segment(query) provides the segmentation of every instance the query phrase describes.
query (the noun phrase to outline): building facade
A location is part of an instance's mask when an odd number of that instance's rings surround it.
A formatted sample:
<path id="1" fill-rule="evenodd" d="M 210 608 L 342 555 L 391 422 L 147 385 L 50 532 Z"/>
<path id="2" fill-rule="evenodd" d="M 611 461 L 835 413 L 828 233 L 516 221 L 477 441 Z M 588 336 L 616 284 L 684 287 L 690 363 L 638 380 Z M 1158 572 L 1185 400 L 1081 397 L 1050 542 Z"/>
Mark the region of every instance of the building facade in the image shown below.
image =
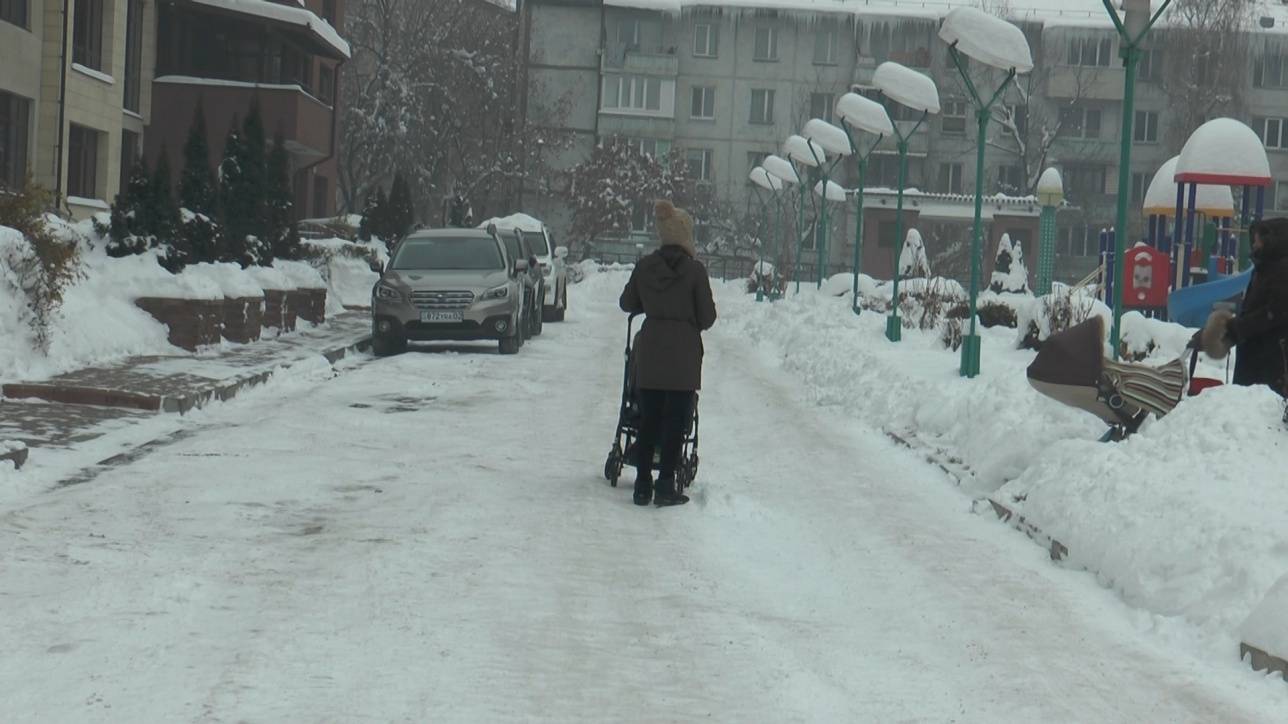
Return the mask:
<path id="1" fill-rule="evenodd" d="M 881 99 L 871 80 L 878 64 L 891 59 L 929 75 L 939 88 L 942 110 L 911 137 L 907 186 L 921 191 L 909 199 L 908 220 L 920 228 L 931 256 L 946 260 L 951 275 L 964 272 L 975 181 L 976 116 L 946 46 L 937 36 L 941 16 L 952 8 L 887 0 L 784 3 L 786 9 L 746 8 L 736 2 L 678 0 L 666 5 L 619 0 L 526 0 L 521 9 L 521 51 L 533 82 L 527 83 L 529 121 L 570 129 L 579 141 L 560 163 L 569 169 L 597 143 L 615 137 L 628 139 L 652 154 L 681 148 L 694 181 L 709 184 L 735 207 L 754 210 L 757 201 L 747 173 L 768 153 L 780 153 L 782 142 L 814 116 L 833 121 L 836 98 L 850 90 Z M 1027 9 L 1018 3 L 1006 11 L 1028 38 L 1037 67 L 1007 98 L 989 132 L 984 193 L 999 196 L 985 205 L 989 248 L 1006 232 L 1030 260 L 1036 252 L 1036 204 L 1025 199 L 1046 165 L 1062 170 L 1068 207 L 1059 214 L 1057 277 L 1074 281 L 1095 267 L 1101 230 L 1114 222 L 1123 76 L 1116 34 L 1100 3 L 1077 0 L 1062 8 Z M 1159 27 L 1139 71 L 1130 185 L 1135 230 L 1140 228 L 1139 204 L 1156 168 L 1180 150 L 1168 136 L 1173 114 L 1163 78 L 1166 65 L 1195 62 Z M 1277 37 L 1288 16 L 1252 21 L 1247 32 L 1257 36 L 1250 47 L 1244 107 L 1215 114 L 1237 116 L 1264 135 L 1276 175 L 1288 173 L 1288 133 L 1281 118 L 1288 114 L 1288 72 L 1280 73 Z M 889 195 L 876 192 L 865 203 L 864 269 L 885 276 L 895 263 L 894 212 Z M 828 262 L 836 270 L 846 267 L 853 252 L 854 209 L 837 203 L 832 210 Z M 868 167 L 867 188 L 896 187 L 898 164 L 893 141 L 879 145 Z M 561 230 L 568 229 L 569 213 L 558 195 L 525 198 L 525 203 Z M 545 116 L 536 95 L 575 98 L 570 112 L 559 118 Z M 849 188 L 857 184 L 856 163 L 838 164 L 834 178 Z M 910 130 L 918 115 L 888 103 L 895 122 Z M 967 64 L 972 77 L 987 87 L 1000 79 L 996 73 Z M 1272 210 L 1288 206 L 1288 187 L 1268 196 Z M 637 236 L 647 235 L 647 214 L 641 213 Z M 636 240 L 627 238 L 621 251 L 631 254 Z"/>
<path id="2" fill-rule="evenodd" d="M 153 162 L 164 147 L 176 172 L 181 148 L 199 99 L 206 110 L 214 163 L 221 151 L 233 114 L 244 115 L 252 97 L 259 97 L 269 135 L 281 130 L 293 155 L 299 215 L 328 215 L 334 211 L 337 65 L 348 57 L 348 47 L 337 32 L 343 13 L 343 0 L 226 2 L 213 0 L 0 0 L 0 187 L 19 187 L 27 176 L 58 194 L 73 217 L 82 218 L 107 209 L 121 188 L 135 157 L 146 154 Z"/>

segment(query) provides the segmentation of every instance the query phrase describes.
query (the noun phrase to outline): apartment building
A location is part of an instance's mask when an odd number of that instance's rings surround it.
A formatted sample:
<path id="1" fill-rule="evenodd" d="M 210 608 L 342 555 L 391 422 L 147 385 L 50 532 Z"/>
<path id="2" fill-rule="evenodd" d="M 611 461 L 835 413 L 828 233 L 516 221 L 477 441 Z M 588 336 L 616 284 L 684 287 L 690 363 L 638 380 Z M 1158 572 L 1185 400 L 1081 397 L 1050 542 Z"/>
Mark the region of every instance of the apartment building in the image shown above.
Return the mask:
<path id="1" fill-rule="evenodd" d="M 343 0 L 237 0 L 0 0 L 0 186 L 18 186 L 27 175 L 65 199 L 66 210 L 79 219 L 106 209 L 120 189 L 134 159 L 145 152 L 153 162 L 164 147 L 177 174 L 181 148 L 198 101 L 203 102 L 211 135 L 212 165 L 217 159 L 233 115 L 244 115 L 252 97 L 259 97 L 268 133 L 282 132 L 292 153 L 299 214 L 329 215 L 334 211 L 337 86 L 337 66 L 348 57 L 349 48 L 337 31 L 343 15 Z"/>
<path id="2" fill-rule="evenodd" d="M 813 116 L 832 120 L 835 100 L 849 90 L 880 98 L 871 81 L 877 64 L 891 59 L 930 75 L 939 87 L 942 110 L 911 137 L 907 186 L 920 190 L 908 199 L 906 222 L 921 229 L 932 257 L 968 242 L 975 174 L 976 118 L 945 44 L 937 36 L 940 19 L 954 4 L 892 0 L 785 2 L 778 8 L 736 0 L 527 0 L 523 6 L 521 51 L 526 60 L 530 94 L 573 97 L 572 111 L 561 117 L 546 116 L 536 95 L 527 102 L 532 123 L 557 125 L 573 132 L 579 144 L 559 162 L 570 168 L 598 141 L 620 136 L 655 154 L 682 148 L 692 177 L 744 209 L 757 208 L 747 172 Z M 1006 4 L 1009 19 L 1027 34 L 1038 68 L 1023 81 L 1025 94 L 1011 93 L 990 133 L 984 193 L 1005 194 L 984 205 L 990 245 L 1007 232 L 1033 258 L 1039 209 L 1027 197 L 1044 165 L 1054 165 L 1063 171 L 1069 208 L 1059 213 L 1057 276 L 1075 280 L 1095 265 L 1100 229 L 1113 224 L 1123 80 L 1117 37 L 1101 3 L 1088 0 L 1034 7 Z M 1288 13 L 1276 6 L 1262 8 L 1247 32 L 1257 36 L 1248 55 L 1255 66 L 1242 76 L 1247 104 L 1237 115 L 1264 135 L 1275 172 L 1288 179 L 1288 144 L 1288 76 L 1278 44 Z M 1167 144 L 1172 102 L 1162 83 L 1164 64 L 1195 63 L 1182 46 L 1168 45 L 1168 28 L 1159 28 L 1139 70 L 1130 185 L 1133 201 L 1140 201 L 1156 168 L 1179 150 Z M 864 267 L 878 274 L 893 266 L 896 249 L 893 194 L 874 190 L 865 203 Z M 854 208 L 834 207 L 829 256 L 836 269 L 845 266 L 853 253 Z M 897 186 L 898 166 L 893 142 L 884 142 L 870 162 L 866 186 L 877 189 Z M 528 197 L 527 204 L 566 230 L 570 215 L 558 196 Z M 838 181 L 851 188 L 857 182 L 854 163 L 838 166 Z M 891 104 L 892 118 L 909 129 L 916 115 Z M 1288 207 L 1288 189 L 1270 195 L 1272 208 Z M 986 85 L 998 76 L 973 66 L 969 72 Z M 648 214 L 640 212 L 635 236 L 648 234 Z M 1039 127 L 1060 129 L 1053 140 L 1042 140 Z M 632 251 L 635 239 L 625 238 L 621 250 Z"/>

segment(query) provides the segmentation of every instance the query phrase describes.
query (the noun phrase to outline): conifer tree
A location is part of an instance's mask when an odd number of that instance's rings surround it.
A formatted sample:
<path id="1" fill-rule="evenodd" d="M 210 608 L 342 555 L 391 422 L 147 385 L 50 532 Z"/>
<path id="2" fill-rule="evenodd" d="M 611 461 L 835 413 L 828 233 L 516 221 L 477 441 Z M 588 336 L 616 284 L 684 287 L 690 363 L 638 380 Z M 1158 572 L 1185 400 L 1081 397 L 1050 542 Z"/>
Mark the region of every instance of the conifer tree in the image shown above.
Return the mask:
<path id="1" fill-rule="evenodd" d="M 401 240 L 410 232 L 414 219 L 414 213 L 412 196 L 409 184 L 402 172 L 398 171 L 395 175 L 391 187 L 388 199 L 387 212 L 384 216 L 385 228 L 385 240 L 391 244 Z"/>
<path id="2" fill-rule="evenodd" d="M 269 251 L 274 258 L 295 259 L 298 255 L 298 235 L 294 222 L 293 198 L 290 180 L 289 161 L 289 154 L 285 147 L 283 138 L 279 131 L 275 139 L 267 160 L 267 187 L 265 209 L 266 218 L 264 239 L 268 242 Z"/>
<path id="3" fill-rule="evenodd" d="M 183 151 L 184 164 L 180 180 L 179 197 L 181 206 L 195 213 L 202 214 L 213 219 L 218 213 L 218 183 L 209 161 L 209 148 L 205 118 L 202 105 L 199 100 Z"/>

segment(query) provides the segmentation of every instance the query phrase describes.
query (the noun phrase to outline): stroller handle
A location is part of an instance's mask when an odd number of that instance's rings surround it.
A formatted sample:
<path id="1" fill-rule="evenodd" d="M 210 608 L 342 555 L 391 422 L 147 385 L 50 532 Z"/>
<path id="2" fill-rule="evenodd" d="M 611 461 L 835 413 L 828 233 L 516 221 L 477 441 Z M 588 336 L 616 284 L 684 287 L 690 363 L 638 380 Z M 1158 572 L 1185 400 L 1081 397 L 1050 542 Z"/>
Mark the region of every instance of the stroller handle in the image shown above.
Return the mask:
<path id="1" fill-rule="evenodd" d="M 629 356 L 631 348 L 632 335 L 634 320 L 642 314 L 639 313 L 631 313 L 628 318 L 628 324 L 626 334 L 626 354 Z"/>

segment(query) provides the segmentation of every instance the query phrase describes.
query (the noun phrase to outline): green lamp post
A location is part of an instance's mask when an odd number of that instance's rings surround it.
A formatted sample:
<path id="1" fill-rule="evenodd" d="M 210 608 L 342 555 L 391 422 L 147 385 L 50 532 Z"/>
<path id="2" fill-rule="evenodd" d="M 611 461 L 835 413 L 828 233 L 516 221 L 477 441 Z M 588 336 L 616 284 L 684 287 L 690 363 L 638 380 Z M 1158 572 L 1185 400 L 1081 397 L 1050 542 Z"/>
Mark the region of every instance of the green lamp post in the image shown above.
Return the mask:
<path id="1" fill-rule="evenodd" d="M 749 177 L 752 182 L 769 194 L 775 200 L 775 228 L 780 227 L 781 208 L 777 202 L 777 193 L 785 187 L 783 181 L 770 173 L 762 166 L 756 166 L 750 173 Z M 759 245 L 759 258 L 756 275 L 757 279 L 756 301 L 763 301 L 764 297 L 763 281 L 764 269 L 764 255 L 766 240 L 762 238 Z M 767 233 L 761 236 L 768 235 L 768 205 L 761 197 L 762 215 L 762 227 Z"/>
<path id="2" fill-rule="evenodd" d="M 861 313 L 858 284 L 861 268 L 864 195 L 866 180 L 867 160 L 885 138 L 894 134 L 893 125 L 885 108 L 878 103 L 856 93 L 847 93 L 837 101 L 836 112 L 850 147 L 850 151 L 857 159 L 857 183 L 854 193 L 856 205 L 856 217 L 853 262 L 852 310 L 856 315 Z M 861 130 L 876 136 L 876 140 L 865 151 L 855 143 L 854 130 Z"/>
<path id="3" fill-rule="evenodd" d="M 939 114 L 940 107 L 937 89 L 932 79 L 921 73 L 894 62 L 888 61 L 878 66 L 873 77 L 873 83 L 887 99 L 917 112 L 917 121 L 908 129 L 895 124 L 892 128 L 897 142 L 899 164 L 898 184 L 896 204 L 895 243 L 891 312 L 887 319 L 886 337 L 893 342 L 901 341 L 902 324 L 899 318 L 899 286 L 900 276 L 898 247 L 903 236 L 903 205 L 907 174 L 907 160 L 910 139 L 925 124 L 930 114 Z"/>
<path id="4" fill-rule="evenodd" d="M 1031 52 L 1023 32 L 1011 23 L 972 7 L 959 7 L 949 12 L 940 28 L 939 37 L 949 44 L 950 55 L 977 110 L 977 147 L 974 196 L 974 216 L 972 229 L 969 321 L 969 333 L 963 337 L 960 374 L 968 378 L 976 377 L 980 371 L 981 342 L 977 330 L 977 300 L 980 288 L 982 269 L 982 207 L 987 133 L 991 118 L 991 110 L 1018 73 L 1028 73 L 1033 67 Z M 1003 71 L 1005 77 L 988 99 L 983 99 L 961 56 L 968 57 L 985 66 Z"/>
<path id="5" fill-rule="evenodd" d="M 1134 90 L 1137 68 L 1141 55 L 1141 44 L 1154 24 L 1170 4 L 1172 0 L 1163 0 L 1156 12 L 1150 15 L 1150 0 L 1122 0 L 1123 14 L 1121 19 L 1113 0 L 1101 0 L 1120 37 L 1120 53 L 1125 68 L 1118 178 L 1118 197 L 1115 226 L 1115 269 L 1123 270 L 1128 228 L 1127 212 L 1130 192 L 1131 149 L 1134 117 Z M 1112 303 L 1113 311 L 1110 345 L 1115 359 L 1119 357 L 1119 346 L 1123 301 L 1122 294 L 1123 284 L 1115 283 Z"/>
<path id="6" fill-rule="evenodd" d="M 827 263 L 830 255 L 826 241 L 830 235 L 827 223 L 830 202 L 843 204 L 849 198 L 844 188 L 830 180 L 835 166 L 852 153 L 852 145 L 845 131 L 823 119 L 816 118 L 810 120 L 804 125 L 801 135 L 806 139 L 826 152 L 836 157 L 830 166 L 820 159 L 821 179 L 814 187 L 814 192 L 822 198 L 822 216 L 823 220 L 822 241 L 818 246 L 818 281 L 819 287 L 826 276 Z"/>
<path id="7" fill-rule="evenodd" d="M 826 163 L 826 151 L 816 143 L 798 134 L 793 134 L 784 142 L 783 150 L 789 159 L 803 166 L 818 169 L 822 179 L 827 180 L 828 170 Z M 817 250 L 821 257 L 826 244 L 827 218 L 827 207 L 824 203 L 815 218 L 816 228 L 819 229 L 815 239 Z M 798 236 L 796 268 L 799 272 L 799 261 L 803 238 L 803 218 L 804 198 L 807 193 L 805 182 L 801 179 L 801 194 L 802 234 Z M 797 283 L 797 292 L 799 292 L 799 277 Z M 817 285 L 821 287 L 821 277 Z"/>
<path id="8" fill-rule="evenodd" d="M 800 248 L 800 242 L 803 231 L 804 221 L 805 185 L 800 177 L 795 165 L 789 161 L 779 156 L 772 154 L 763 158 L 761 166 L 770 174 L 778 179 L 785 185 L 792 184 L 797 185 L 800 192 L 798 214 L 796 229 L 796 251 L 793 261 L 794 267 L 793 278 L 796 284 L 796 291 L 799 292 Z"/>
<path id="9" fill-rule="evenodd" d="M 1036 293 L 1040 296 L 1050 294 L 1052 286 L 1054 273 L 1056 229 L 1056 210 L 1063 202 L 1063 188 L 1061 174 L 1054 168 L 1047 168 L 1040 176 L 1036 190 L 1041 212 L 1039 224 L 1039 246 Z"/>

